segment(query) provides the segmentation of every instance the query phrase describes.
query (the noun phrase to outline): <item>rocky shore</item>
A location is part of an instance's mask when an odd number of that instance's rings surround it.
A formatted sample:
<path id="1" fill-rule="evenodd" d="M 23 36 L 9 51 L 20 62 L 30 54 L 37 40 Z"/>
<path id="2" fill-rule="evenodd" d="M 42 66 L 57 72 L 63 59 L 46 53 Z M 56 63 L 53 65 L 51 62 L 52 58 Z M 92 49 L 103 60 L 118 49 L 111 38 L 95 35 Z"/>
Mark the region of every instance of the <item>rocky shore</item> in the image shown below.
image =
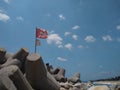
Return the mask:
<path id="1" fill-rule="evenodd" d="M 0 48 L 0 90 L 120 90 L 120 80 L 119 83 L 114 83 L 116 84 L 111 83 L 109 86 L 108 83 L 99 82 L 89 82 L 85 83 L 81 82 L 80 77 L 80 73 L 78 72 L 69 78 L 65 77 L 65 69 L 60 67 L 55 68 L 51 65 L 48 63 L 45 64 L 43 60 L 41 55 L 37 53 L 32 53 L 30 54 L 28 49 L 26 48 L 21 48 L 20 50 L 13 54 L 12 53 L 8 53 L 5 48 Z M 111 85 L 113 86 L 110 86 Z"/>

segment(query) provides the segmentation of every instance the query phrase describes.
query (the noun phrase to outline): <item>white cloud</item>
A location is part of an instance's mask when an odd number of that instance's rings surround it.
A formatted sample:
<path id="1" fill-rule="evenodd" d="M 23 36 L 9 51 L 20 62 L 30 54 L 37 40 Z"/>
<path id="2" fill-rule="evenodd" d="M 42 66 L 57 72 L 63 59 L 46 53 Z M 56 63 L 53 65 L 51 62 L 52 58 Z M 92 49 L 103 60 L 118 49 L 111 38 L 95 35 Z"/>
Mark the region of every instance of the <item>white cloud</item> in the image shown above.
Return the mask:
<path id="1" fill-rule="evenodd" d="M 78 36 L 77 35 L 73 35 L 72 37 L 74 40 L 78 40 Z"/>
<path id="2" fill-rule="evenodd" d="M 58 48 L 63 48 L 63 45 L 58 45 Z"/>
<path id="3" fill-rule="evenodd" d="M 60 20 L 65 20 L 66 19 L 61 13 L 59 16 Z"/>
<path id="4" fill-rule="evenodd" d="M 62 41 L 63 39 L 57 34 L 50 34 L 47 39 L 47 43 L 50 44 L 54 44 L 58 46 L 59 48 L 63 46 L 60 45 L 62 45 Z"/>
<path id="5" fill-rule="evenodd" d="M 81 49 L 86 48 L 90 48 L 88 46 L 78 45 L 78 48 Z"/>
<path id="6" fill-rule="evenodd" d="M 1 13 L 0 14 L 0 21 L 4 21 L 5 22 L 9 20 L 10 18 L 7 14 Z"/>
<path id="7" fill-rule="evenodd" d="M 10 4 L 10 2 L 13 0 L 4 0 L 5 3 Z"/>
<path id="8" fill-rule="evenodd" d="M 89 43 L 91 42 L 95 42 L 96 39 L 91 35 L 87 36 L 86 35 L 85 41 Z"/>
<path id="9" fill-rule="evenodd" d="M 78 45 L 78 48 L 84 48 L 84 46 L 82 45 Z"/>
<path id="10" fill-rule="evenodd" d="M 119 30 L 120 30 L 120 25 L 116 26 L 116 29 Z"/>
<path id="11" fill-rule="evenodd" d="M 113 40 L 111 36 L 109 35 L 105 35 L 107 36 L 104 36 L 101 38 L 105 41 L 112 41 Z"/>
<path id="12" fill-rule="evenodd" d="M 79 29 L 81 27 L 78 25 L 74 25 L 76 26 L 72 27 L 73 30 Z"/>
<path id="13" fill-rule="evenodd" d="M 72 44 L 70 43 L 66 43 L 68 44 L 64 45 L 64 47 L 70 50 L 72 49 Z"/>
<path id="14" fill-rule="evenodd" d="M 67 36 L 71 34 L 70 32 L 66 32 L 65 31 L 64 36 Z"/>
<path id="15" fill-rule="evenodd" d="M 99 65 L 99 68 L 103 68 L 103 65 Z"/>
<path id="16" fill-rule="evenodd" d="M 23 17 L 19 16 L 15 18 L 20 21 L 24 21 Z"/>
<path id="17" fill-rule="evenodd" d="M 61 57 L 57 57 L 57 60 L 62 61 L 67 61 L 67 59 Z"/>

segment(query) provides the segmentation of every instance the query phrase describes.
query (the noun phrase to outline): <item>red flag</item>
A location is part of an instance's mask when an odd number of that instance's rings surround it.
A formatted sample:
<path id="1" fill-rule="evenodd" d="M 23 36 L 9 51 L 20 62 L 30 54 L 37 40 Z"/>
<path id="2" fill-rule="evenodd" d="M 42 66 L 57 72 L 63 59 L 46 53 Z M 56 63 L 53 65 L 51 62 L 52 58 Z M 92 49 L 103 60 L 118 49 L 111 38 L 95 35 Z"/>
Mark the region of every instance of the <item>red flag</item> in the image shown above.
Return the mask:
<path id="1" fill-rule="evenodd" d="M 36 41 L 36 46 L 40 46 L 40 42 L 37 38 Z"/>
<path id="2" fill-rule="evenodd" d="M 36 38 L 40 38 L 44 39 L 48 37 L 48 34 L 46 30 L 44 29 L 36 28 Z"/>

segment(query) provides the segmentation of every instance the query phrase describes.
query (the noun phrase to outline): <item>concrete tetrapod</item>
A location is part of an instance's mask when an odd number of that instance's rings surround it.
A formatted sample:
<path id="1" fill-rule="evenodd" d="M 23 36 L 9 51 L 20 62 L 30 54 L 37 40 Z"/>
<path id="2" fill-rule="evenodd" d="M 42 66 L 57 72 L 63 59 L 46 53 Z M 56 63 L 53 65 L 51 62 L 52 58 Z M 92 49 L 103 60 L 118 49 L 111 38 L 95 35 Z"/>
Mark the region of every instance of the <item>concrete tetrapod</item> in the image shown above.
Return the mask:
<path id="1" fill-rule="evenodd" d="M 17 65 L 21 70 L 24 73 L 25 72 L 25 66 L 24 66 L 25 61 L 28 54 L 29 54 L 29 52 L 27 48 L 21 48 L 18 52 L 13 55 L 13 54 L 7 53 L 7 54 L 5 54 L 6 51 L 4 49 L 1 48 L 0 51 L 1 54 L 0 54 L 0 58 L 2 56 L 3 57 L 3 54 L 5 59 L 4 59 L 7 62 L 3 63 L 0 65 L 0 69 L 6 66 L 10 66 L 10 65 Z M 2 58 L 2 60 L 0 59 L 1 61 L 3 61 L 3 58 Z M 4 52 L 3 52 L 4 51 Z M 5 55 L 4 54 L 5 54 Z"/>
<path id="2" fill-rule="evenodd" d="M 24 62 L 26 58 L 26 57 L 29 53 L 29 50 L 26 48 L 21 48 L 18 52 L 14 54 L 12 58 L 15 59 L 17 59 L 21 61 L 22 62 Z"/>
<path id="3" fill-rule="evenodd" d="M 9 78 L 9 77 L 4 75 L 0 75 L 0 90 L 17 90 L 17 89 L 13 83 Z"/>
<path id="4" fill-rule="evenodd" d="M 10 53 L 6 53 L 6 50 L 4 48 L 0 48 L 0 63 L 1 61 L 0 65 L 0 69 L 6 66 L 15 65 L 16 65 L 20 68 L 23 73 L 25 72 L 24 68 L 25 66 L 24 65 L 26 58 L 26 57 L 29 53 L 28 49 L 26 48 L 22 48 L 16 53 L 14 55 Z"/>
<path id="5" fill-rule="evenodd" d="M 2 81 L 1 84 L 3 87 L 2 88 L 4 87 L 7 88 L 9 87 L 9 84 L 10 83 L 12 86 L 10 87 L 15 89 L 3 89 L 4 90 L 33 90 L 31 86 L 23 75 L 19 68 L 17 66 L 13 65 L 7 67 L 5 67 L 0 70 L 0 77 L 5 76 L 9 78 L 9 79 L 5 78 L 6 81 L 7 79 L 6 83 L 4 84 Z M 12 81 L 11 83 L 10 80 Z M 9 81 L 9 82 L 8 84 L 8 82 L 7 81 Z M 16 87 L 16 89 L 14 88 Z"/>
<path id="6" fill-rule="evenodd" d="M 45 66 L 41 56 L 39 54 L 33 53 L 34 54 L 30 54 L 27 56 L 26 65 L 26 77 L 31 85 L 35 90 L 59 90 L 60 88 L 59 84 L 58 83 L 54 78 L 47 70 Z"/>
<path id="7" fill-rule="evenodd" d="M 56 70 L 58 70 L 58 73 L 54 75 L 55 79 L 60 82 L 65 82 L 66 81 L 65 74 L 65 69 L 61 68 L 57 68 Z"/>
<path id="8" fill-rule="evenodd" d="M 5 61 L 5 56 L 6 52 L 5 48 L 0 48 L 0 64 L 3 64 Z"/>
<path id="9" fill-rule="evenodd" d="M 78 82 L 81 82 L 80 77 L 80 73 L 75 73 L 74 76 L 68 79 L 68 82 L 70 82 L 74 84 Z"/>
<path id="10" fill-rule="evenodd" d="M 8 66 L 15 65 L 19 67 L 20 69 L 22 67 L 22 63 L 17 59 L 15 59 L 9 58 L 5 63 L 0 66 L 0 68 L 7 67 Z"/>

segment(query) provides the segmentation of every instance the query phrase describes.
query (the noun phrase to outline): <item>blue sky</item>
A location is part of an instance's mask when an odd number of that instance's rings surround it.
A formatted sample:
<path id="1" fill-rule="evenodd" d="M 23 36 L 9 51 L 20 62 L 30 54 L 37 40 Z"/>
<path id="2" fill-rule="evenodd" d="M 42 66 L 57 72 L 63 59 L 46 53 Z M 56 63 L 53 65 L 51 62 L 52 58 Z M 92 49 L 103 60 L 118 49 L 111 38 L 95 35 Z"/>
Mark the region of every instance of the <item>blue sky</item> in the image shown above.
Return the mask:
<path id="1" fill-rule="evenodd" d="M 47 30 L 49 35 L 47 39 L 40 39 L 41 45 L 37 47 L 37 52 L 42 56 L 45 63 L 49 62 L 54 67 L 60 66 L 66 69 L 66 77 L 70 77 L 76 72 L 81 72 L 81 80 L 85 81 L 86 80 L 98 79 L 103 78 L 107 78 L 115 76 L 120 75 L 120 46 L 120 0 L 0 0 L 0 47 L 5 47 L 8 52 L 12 52 L 14 53 L 18 51 L 22 47 L 26 47 L 29 49 L 30 53 L 34 53 L 35 33 L 36 27 L 43 28 Z"/>

